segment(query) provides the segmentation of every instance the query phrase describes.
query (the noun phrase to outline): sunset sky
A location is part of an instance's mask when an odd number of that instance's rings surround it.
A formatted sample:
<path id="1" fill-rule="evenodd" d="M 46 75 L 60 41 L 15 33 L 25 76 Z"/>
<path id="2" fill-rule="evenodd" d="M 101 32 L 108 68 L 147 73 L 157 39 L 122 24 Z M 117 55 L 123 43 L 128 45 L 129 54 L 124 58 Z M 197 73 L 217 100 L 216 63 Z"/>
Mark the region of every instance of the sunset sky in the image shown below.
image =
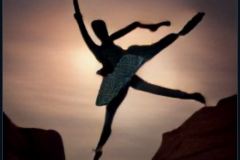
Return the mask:
<path id="1" fill-rule="evenodd" d="M 92 149 L 96 146 L 100 135 L 104 118 L 105 107 L 95 107 L 95 101 L 102 79 L 94 73 L 101 67 L 87 47 L 83 40 L 76 22 L 73 16 L 74 10 L 71 0 L 3 0 L 3 111 L 18 125 L 22 127 L 31 127 L 57 130 L 62 136 L 67 160 L 87 160 L 92 159 L 93 155 Z M 200 92 L 204 94 L 209 106 L 213 106 L 221 99 L 237 93 L 237 0 L 180 0 L 176 1 L 170 0 L 79 0 L 80 7 L 87 29 L 97 44 L 101 44 L 94 34 L 90 25 L 93 20 L 102 19 L 106 22 L 109 32 L 112 33 L 135 21 L 147 23 L 156 23 L 161 21 L 170 20 L 172 24 L 170 27 L 163 27 L 154 33 L 143 29 L 137 29 L 115 42 L 125 49 L 132 45 L 140 45 L 153 43 L 170 33 L 178 32 L 197 12 L 205 12 L 206 14 L 202 21 L 194 30 L 184 37 L 180 38 L 170 46 L 164 50 L 140 69 L 137 74 L 149 82 L 166 87 L 179 89 L 188 92 Z M 104 149 L 103 159 L 124 160 L 150 160 L 156 152 L 161 143 L 162 133 L 172 130 L 180 125 L 203 105 L 195 101 L 174 99 L 150 94 L 131 89 L 118 111 L 113 126 L 113 133 Z"/>

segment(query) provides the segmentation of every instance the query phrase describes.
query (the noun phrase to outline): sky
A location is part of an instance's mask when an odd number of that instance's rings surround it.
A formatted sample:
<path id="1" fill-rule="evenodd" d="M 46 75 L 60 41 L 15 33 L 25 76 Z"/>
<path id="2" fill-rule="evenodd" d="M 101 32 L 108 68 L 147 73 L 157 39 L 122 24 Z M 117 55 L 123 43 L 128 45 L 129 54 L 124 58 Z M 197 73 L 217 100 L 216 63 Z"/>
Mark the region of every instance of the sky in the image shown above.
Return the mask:
<path id="1" fill-rule="evenodd" d="M 23 127 L 32 127 L 46 129 L 53 129 L 59 132 L 62 136 L 67 160 L 85 159 L 92 159 L 93 155 L 92 149 L 96 147 L 101 131 L 104 118 L 105 107 L 95 107 L 95 101 L 102 79 L 94 73 L 101 67 L 87 47 L 83 40 L 76 22 L 73 16 L 74 10 L 71 0 L 41 0 L 36 1 L 24 0 L 3 0 L 3 110 L 16 125 Z M 116 44 L 125 49 L 132 45 L 144 45 L 154 43 L 168 34 L 178 32 L 182 27 L 189 20 L 198 12 L 206 12 L 205 16 L 201 23 L 186 36 L 180 38 L 142 67 L 137 74 L 148 82 L 170 88 L 179 89 L 188 92 L 200 92 L 205 95 L 208 106 L 214 106 L 221 99 L 237 93 L 237 0 L 222 1 L 214 0 L 181 0 L 177 1 L 149 0 L 82 0 L 78 2 L 89 33 L 97 44 L 101 44 L 90 27 L 91 22 L 96 19 L 102 19 L 106 22 L 110 34 L 135 21 L 146 23 L 155 23 L 167 20 L 171 21 L 171 26 L 159 28 L 155 33 L 142 29 L 137 29 L 116 41 Z M 113 133 L 105 147 L 102 159 L 128 160 L 144 160 L 152 158 L 161 144 L 162 134 L 178 127 L 196 111 L 204 106 L 200 103 L 190 100 L 182 100 L 159 96 L 130 89 L 128 94 L 118 111 L 113 124 Z"/>

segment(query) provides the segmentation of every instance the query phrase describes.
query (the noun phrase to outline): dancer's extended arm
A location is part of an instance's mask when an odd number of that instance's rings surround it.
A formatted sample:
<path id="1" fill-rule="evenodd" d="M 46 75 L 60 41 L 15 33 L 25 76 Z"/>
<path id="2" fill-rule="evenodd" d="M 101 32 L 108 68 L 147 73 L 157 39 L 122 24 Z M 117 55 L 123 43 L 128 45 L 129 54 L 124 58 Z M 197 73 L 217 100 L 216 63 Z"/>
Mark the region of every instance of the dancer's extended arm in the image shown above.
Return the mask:
<path id="1" fill-rule="evenodd" d="M 126 27 L 112 34 L 110 37 L 112 40 L 116 40 L 116 39 L 120 38 L 125 35 L 132 31 L 138 27 L 140 28 L 144 28 L 148 29 L 152 31 L 156 31 L 159 27 L 164 26 L 170 26 L 170 22 L 168 21 L 163 21 L 165 22 L 161 22 L 156 24 L 143 24 L 139 22 L 134 22 Z"/>
<path id="2" fill-rule="evenodd" d="M 83 37 L 88 47 L 92 52 L 97 60 L 104 65 L 110 64 L 109 63 L 106 59 L 101 53 L 100 51 L 99 53 L 99 49 L 100 47 L 93 42 L 95 41 L 93 41 L 88 33 L 83 20 L 82 15 L 79 8 L 78 2 L 77 0 L 73 0 L 74 8 L 75 8 L 75 12 L 74 16 L 78 24 Z"/>
<path id="3" fill-rule="evenodd" d="M 91 51 L 95 54 L 95 53 L 99 47 L 99 46 L 95 44 L 93 40 L 91 38 L 87 31 L 86 27 L 84 23 L 82 15 L 79 8 L 78 2 L 77 0 L 73 0 L 74 8 L 75 8 L 75 12 L 74 16 L 78 24 L 83 37 L 87 45 Z"/>

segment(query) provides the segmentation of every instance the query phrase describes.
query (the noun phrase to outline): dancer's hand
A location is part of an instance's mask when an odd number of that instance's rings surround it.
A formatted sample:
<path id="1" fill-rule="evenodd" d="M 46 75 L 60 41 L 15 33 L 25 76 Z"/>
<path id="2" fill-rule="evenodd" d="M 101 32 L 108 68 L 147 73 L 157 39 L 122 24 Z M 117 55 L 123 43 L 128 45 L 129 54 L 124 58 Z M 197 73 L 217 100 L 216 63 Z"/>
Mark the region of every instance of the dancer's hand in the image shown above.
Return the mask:
<path id="1" fill-rule="evenodd" d="M 154 25 L 149 26 L 150 31 L 154 32 L 155 31 L 160 27 L 156 24 Z"/>
<path id="2" fill-rule="evenodd" d="M 73 3 L 75 11 L 74 17 L 77 19 L 79 18 L 83 18 L 82 17 L 79 6 L 78 1 L 79 0 L 73 0 Z"/>
<path id="3" fill-rule="evenodd" d="M 149 28 L 152 32 L 157 30 L 159 27 L 164 26 L 170 26 L 171 24 L 171 22 L 169 21 L 165 21 L 163 22 L 149 26 Z"/>
<path id="4" fill-rule="evenodd" d="M 163 26 L 170 26 L 171 24 L 171 22 L 169 21 L 166 21 L 162 22 L 158 24 L 160 26 L 158 27 Z"/>

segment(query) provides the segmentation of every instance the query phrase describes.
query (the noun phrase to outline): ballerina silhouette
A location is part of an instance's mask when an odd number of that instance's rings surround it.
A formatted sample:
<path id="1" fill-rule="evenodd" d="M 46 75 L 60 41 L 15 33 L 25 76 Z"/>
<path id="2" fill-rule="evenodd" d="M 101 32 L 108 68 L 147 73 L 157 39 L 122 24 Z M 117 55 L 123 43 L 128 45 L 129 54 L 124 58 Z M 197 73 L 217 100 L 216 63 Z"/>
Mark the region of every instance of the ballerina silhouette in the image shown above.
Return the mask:
<path id="1" fill-rule="evenodd" d="M 102 149 L 112 132 L 111 127 L 116 111 L 126 96 L 129 88 L 131 87 L 137 90 L 143 91 L 163 96 L 189 100 L 195 100 L 205 104 L 205 99 L 203 95 L 197 92 L 193 93 L 189 93 L 182 91 L 155 85 L 147 82 L 135 74 L 138 69 L 145 63 L 151 59 L 161 51 L 175 41 L 179 36 L 183 36 L 190 32 L 202 19 L 205 13 L 197 13 L 183 28 L 180 32 L 170 34 L 155 43 L 150 45 L 138 46 L 134 45 L 125 50 L 115 44 L 114 45 L 114 40 L 120 38 L 138 27 L 155 31 L 160 27 L 165 26 L 170 26 L 170 21 L 166 21 L 154 24 L 143 24 L 139 22 L 134 22 L 126 27 L 110 35 L 108 33 L 106 25 L 103 20 L 94 20 L 91 24 L 95 34 L 100 40 L 102 44 L 99 46 L 95 44 L 89 35 L 85 26 L 82 15 L 79 8 L 78 2 L 77 0 L 73 0 L 74 4 L 75 12 L 74 16 L 79 26 L 82 35 L 88 47 L 97 59 L 103 66 L 101 69 L 97 71 L 97 74 L 103 76 L 103 79 L 96 102 L 97 106 L 107 105 L 106 109 L 104 125 L 100 139 L 95 150 L 96 154 L 95 155 L 94 160 L 98 160 L 102 154 Z"/>

